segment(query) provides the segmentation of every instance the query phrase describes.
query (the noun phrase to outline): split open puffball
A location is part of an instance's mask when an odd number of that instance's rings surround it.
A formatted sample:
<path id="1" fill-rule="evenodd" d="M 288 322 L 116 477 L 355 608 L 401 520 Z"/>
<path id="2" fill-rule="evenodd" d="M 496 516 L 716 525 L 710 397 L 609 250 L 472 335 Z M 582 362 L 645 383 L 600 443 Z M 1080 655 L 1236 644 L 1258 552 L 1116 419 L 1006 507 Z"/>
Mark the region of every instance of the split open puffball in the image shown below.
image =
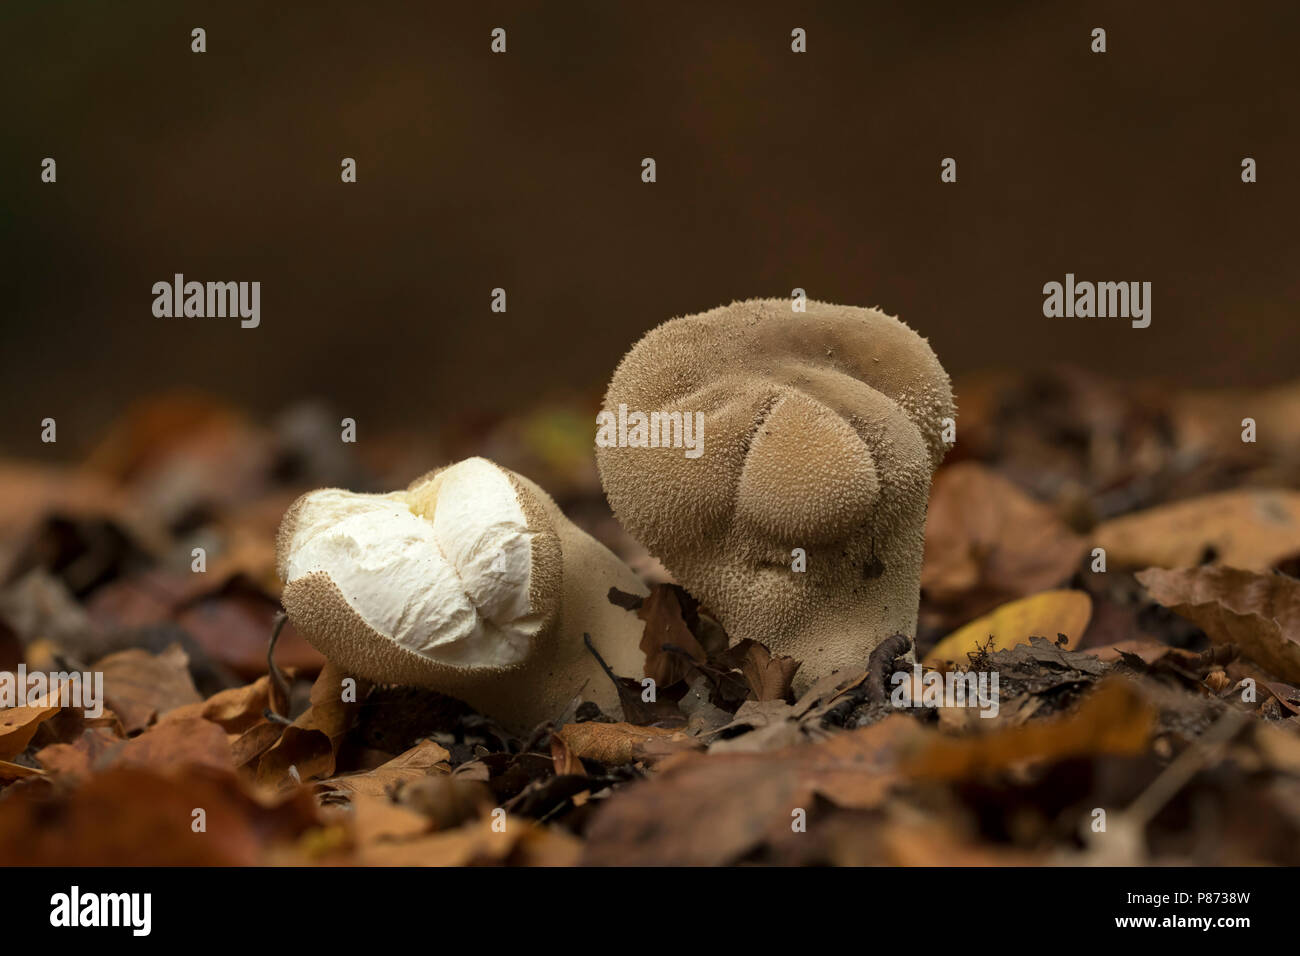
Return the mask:
<path id="1" fill-rule="evenodd" d="M 425 686 L 455 696 L 519 730 L 558 717 L 577 696 L 594 701 L 609 713 L 618 713 L 616 690 L 582 640 L 587 632 L 601 657 L 620 675 L 640 676 L 645 662 L 639 647 L 641 623 L 634 614 L 608 601 L 610 587 L 641 596 L 648 592 L 638 577 L 618 558 L 567 519 L 547 494 L 526 478 L 482 458 L 471 458 L 417 479 L 407 489 L 382 495 L 323 488 L 300 497 L 284 516 L 277 539 L 277 570 L 285 584 L 282 602 L 292 622 L 319 651 L 347 671 L 374 681 Z"/>

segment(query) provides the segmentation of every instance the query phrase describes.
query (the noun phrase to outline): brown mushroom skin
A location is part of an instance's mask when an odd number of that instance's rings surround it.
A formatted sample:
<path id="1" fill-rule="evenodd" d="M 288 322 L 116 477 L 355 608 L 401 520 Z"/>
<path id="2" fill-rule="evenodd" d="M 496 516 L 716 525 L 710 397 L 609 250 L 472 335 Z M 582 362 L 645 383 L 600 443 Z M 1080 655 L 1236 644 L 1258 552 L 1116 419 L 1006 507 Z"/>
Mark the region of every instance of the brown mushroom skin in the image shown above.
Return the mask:
<path id="1" fill-rule="evenodd" d="M 956 418 L 950 380 L 925 340 L 897 319 L 877 310 L 808 301 L 805 313 L 793 313 L 789 299 L 750 300 L 669 321 L 648 332 L 622 359 L 607 390 L 604 408 L 704 414 L 703 454 L 691 460 L 674 448 L 597 447 L 597 460 L 604 490 L 617 517 L 692 593 L 717 614 L 734 642 L 748 637 L 802 661 L 796 690 L 833 670 L 864 667 L 871 649 L 892 633 L 915 634 L 925 519 L 931 476 L 944 454 L 943 419 Z M 807 571 L 793 571 L 795 548 L 806 551 Z"/>

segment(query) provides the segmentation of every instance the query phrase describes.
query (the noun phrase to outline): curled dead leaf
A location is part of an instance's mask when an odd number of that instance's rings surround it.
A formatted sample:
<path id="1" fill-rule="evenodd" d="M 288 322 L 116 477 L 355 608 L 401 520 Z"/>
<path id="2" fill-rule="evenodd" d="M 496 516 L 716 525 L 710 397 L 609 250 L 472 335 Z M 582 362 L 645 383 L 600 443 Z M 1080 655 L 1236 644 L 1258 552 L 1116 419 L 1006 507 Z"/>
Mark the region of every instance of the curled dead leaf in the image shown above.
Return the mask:
<path id="1" fill-rule="evenodd" d="M 1222 566 L 1209 566 L 1180 570 L 1147 569 L 1136 575 L 1156 601 L 1195 623 L 1217 644 L 1235 643 L 1246 656 L 1287 681 L 1300 682 L 1300 581 L 1281 574 L 1264 574 Z"/>

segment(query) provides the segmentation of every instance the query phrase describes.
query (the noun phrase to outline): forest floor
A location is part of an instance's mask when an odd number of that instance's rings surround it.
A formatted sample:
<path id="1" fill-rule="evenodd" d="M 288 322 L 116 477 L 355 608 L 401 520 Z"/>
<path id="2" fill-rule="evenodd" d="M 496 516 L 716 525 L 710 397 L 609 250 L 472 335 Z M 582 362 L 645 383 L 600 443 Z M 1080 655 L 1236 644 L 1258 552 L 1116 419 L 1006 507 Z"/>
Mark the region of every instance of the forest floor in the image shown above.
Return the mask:
<path id="1" fill-rule="evenodd" d="M 1064 369 L 958 381 L 958 441 L 933 483 L 917 637 L 888 640 L 856 673 L 837 673 L 797 695 L 790 690 L 800 664 L 751 641 L 729 648 L 722 627 L 621 530 L 608 511 L 590 458 L 595 401 L 553 401 L 521 417 L 464 417 L 431 436 L 395 433 L 344 446 L 329 409 L 299 406 L 264 426 L 211 399 L 169 395 L 134 408 L 77 463 L 0 461 L 0 672 L 103 674 L 103 709 L 96 715 L 66 698 L 8 699 L 0 673 L 0 864 L 902 864 L 1300 864 L 1300 385 L 1226 392 L 1129 387 Z M 580 702 L 521 739 L 455 700 L 421 689 L 360 684 L 355 700 L 338 700 L 339 674 L 288 624 L 279 633 L 269 674 L 267 648 L 280 608 L 272 542 L 283 511 L 300 491 L 327 485 L 378 491 L 401 486 L 430 467 L 478 453 L 529 476 L 654 586 L 638 608 L 657 702 L 645 704 L 638 675 L 624 675 L 622 721 Z M 962 673 L 998 679 L 995 707 L 930 694 Z M 902 686 L 920 706 L 899 706 Z"/>

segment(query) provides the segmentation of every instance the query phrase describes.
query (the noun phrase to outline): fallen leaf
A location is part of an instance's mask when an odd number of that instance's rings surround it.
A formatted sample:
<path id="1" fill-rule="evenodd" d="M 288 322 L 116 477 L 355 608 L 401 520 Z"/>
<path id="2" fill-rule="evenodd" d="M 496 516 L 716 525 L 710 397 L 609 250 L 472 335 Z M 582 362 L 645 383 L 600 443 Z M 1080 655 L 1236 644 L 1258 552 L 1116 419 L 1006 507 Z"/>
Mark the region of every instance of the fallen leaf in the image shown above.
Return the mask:
<path id="1" fill-rule="evenodd" d="M 666 687 L 686 678 L 692 671 L 689 661 L 704 663 L 707 656 L 685 621 L 683 610 L 676 585 L 655 585 L 636 613 L 645 623 L 640 648 L 645 654 L 645 676 L 652 678 L 658 687 Z"/>
<path id="2" fill-rule="evenodd" d="M 45 773 L 42 769 L 34 768 L 4 760 L 0 760 L 0 786 L 14 781 L 35 776 L 41 776 Z"/>
<path id="3" fill-rule="evenodd" d="M 550 734 L 550 747 L 556 775 L 584 775 L 585 771 L 580 759 L 575 755 L 563 736 L 559 734 Z"/>
<path id="4" fill-rule="evenodd" d="M 260 757 L 257 773 L 258 782 L 265 785 L 285 787 L 310 780 L 333 776 L 338 749 L 345 735 L 356 722 L 360 700 L 364 698 L 367 685 L 358 679 L 349 677 L 340 669 L 328 661 L 313 684 L 310 695 L 310 706 L 284 732 L 278 741 Z M 344 680 L 355 681 L 355 699 L 344 701 Z"/>
<path id="5" fill-rule="evenodd" d="M 878 806 L 898 777 L 892 770 L 899 750 L 911 745 L 922 730 L 910 717 L 895 714 L 869 727 L 847 731 L 819 742 L 766 753 L 681 754 L 664 763 L 653 777 L 619 791 L 599 808 L 588 832 L 584 864 L 631 866 L 684 865 L 724 865 L 736 862 L 765 843 L 789 832 L 794 810 L 810 810 L 819 794 L 839 806 L 863 809 Z"/>
<path id="6" fill-rule="evenodd" d="M 658 759 L 677 750 L 698 744 L 681 731 L 667 728 L 643 727 L 625 723 L 603 723 L 593 722 L 566 725 L 556 732 L 573 755 L 579 759 L 589 759 L 605 765 L 619 765 L 645 759 Z"/>
<path id="7" fill-rule="evenodd" d="M 1093 544 L 1105 549 L 1110 567 L 1185 568 L 1212 561 L 1240 569 L 1263 571 L 1282 559 L 1300 551 L 1300 491 L 1245 489 L 1214 494 L 1161 506 L 1101 523 L 1093 532 Z"/>
<path id="8" fill-rule="evenodd" d="M 396 783 L 392 796 L 401 805 L 423 816 L 433 829 L 440 830 L 452 829 L 486 815 L 500 804 L 490 788 L 485 783 L 465 777 L 445 774 L 433 774 Z"/>
<path id="9" fill-rule="evenodd" d="M 237 768 L 242 768 L 258 758 L 279 740 L 284 730 L 284 725 L 264 719 L 240 734 L 231 736 L 230 744 L 232 760 Z"/>
<path id="10" fill-rule="evenodd" d="M 105 754 L 122 744 L 123 738 L 105 728 L 90 728 L 83 731 L 80 737 L 73 742 L 52 744 L 36 752 L 35 758 L 48 773 L 74 776 L 84 776 L 89 774 Z"/>
<path id="11" fill-rule="evenodd" d="M 177 608 L 174 618 L 212 657 L 247 679 L 266 673 L 266 650 L 274 619 L 280 608 L 278 601 L 241 575 L 236 575 L 213 591 L 207 592 Z M 291 622 L 285 622 L 276 646 L 277 666 L 313 673 L 324 667 L 325 658 L 310 645 Z"/>
<path id="12" fill-rule="evenodd" d="M 255 778 L 259 784 L 276 789 L 288 789 L 302 783 L 328 777 L 333 773 L 335 766 L 334 749 L 328 736 L 321 731 L 297 726 L 284 727 L 277 742 L 260 756 Z"/>
<path id="13" fill-rule="evenodd" d="M 792 693 L 791 687 L 793 678 L 801 666 L 801 662 L 786 656 L 773 656 L 763 644 L 746 638 L 728 649 L 719 658 L 719 662 L 740 670 L 748 687 L 750 696 L 754 701 L 789 700 Z"/>
<path id="14" fill-rule="evenodd" d="M 188 717 L 152 726 L 140 735 L 124 742 L 117 748 L 101 757 L 96 765 L 96 769 L 106 761 L 110 764 L 151 768 L 164 773 L 187 772 L 195 767 L 206 767 L 219 771 L 233 771 L 235 767 L 225 732 L 216 724 L 198 717 Z"/>
<path id="15" fill-rule="evenodd" d="M 808 725 L 795 717 L 795 707 L 780 700 L 745 701 L 736 712 L 733 721 L 718 730 L 714 741 L 708 748 L 708 753 L 753 753 L 788 748 L 809 739 Z"/>
<path id="16" fill-rule="evenodd" d="M 383 842 L 359 849 L 359 861 L 367 865 L 390 866 L 460 866 L 501 864 L 540 866 L 569 866 L 578 863 L 582 848 L 581 841 L 563 831 L 542 827 L 520 818 L 504 817 L 502 831 L 493 830 L 490 819 L 472 821 L 457 829 L 411 840 Z"/>
<path id="17" fill-rule="evenodd" d="M 178 707 L 200 702 L 201 698 L 190 676 L 188 657 L 178 644 L 173 644 L 157 656 L 135 648 L 109 655 L 98 662 L 95 668 L 103 673 L 105 703 L 120 718 L 127 734 L 145 728 L 157 715 Z"/>
<path id="18" fill-rule="evenodd" d="M 1072 575 L 1086 550 L 1086 541 L 1068 529 L 1049 506 L 1036 501 L 1011 482 L 979 463 L 961 462 L 939 470 L 933 484 L 925 528 L 925 548 L 921 584 L 928 600 L 945 607 L 953 624 L 985 612 L 1001 603 L 1058 586 Z"/>
<path id="19" fill-rule="evenodd" d="M 62 708 L 56 703 L 51 705 L 37 704 L 0 710 L 0 759 L 8 759 L 16 756 L 25 750 L 41 724 L 56 715 Z"/>
<path id="20" fill-rule="evenodd" d="M 433 740 L 425 740 L 404 753 L 369 771 L 332 777 L 319 782 L 318 787 L 353 793 L 383 795 L 400 782 L 413 780 L 432 775 L 450 774 L 449 752 Z"/>
<path id="21" fill-rule="evenodd" d="M 264 862 L 273 845 L 287 843 L 318 826 L 321 818 L 310 795 L 304 789 L 267 806 L 246 793 L 235 778 L 202 771 L 173 776 L 137 767 L 119 767 L 91 776 L 86 783 L 63 794 L 18 794 L 0 802 L 0 866 L 201 866 L 254 865 Z M 204 832 L 194 830 L 195 810 L 203 810 Z"/>
<path id="22" fill-rule="evenodd" d="M 992 612 L 965 625 L 938 643 L 925 657 L 925 663 L 936 667 L 945 662 L 964 664 L 968 655 L 985 646 L 991 638 L 993 642 L 989 650 L 1008 648 L 1027 641 L 1032 636 L 1065 634 L 1067 647 L 1078 640 L 1088 625 L 1091 614 L 1091 600 L 1085 591 L 1055 590 L 1040 593 L 1003 605 Z"/>
<path id="23" fill-rule="evenodd" d="M 1259 573 L 1223 566 L 1209 566 L 1173 571 L 1152 568 L 1138 573 L 1137 577 L 1157 602 L 1194 622 L 1217 644 L 1236 643 L 1245 655 L 1287 681 L 1300 682 L 1300 581 L 1284 575 Z"/>
<path id="24" fill-rule="evenodd" d="M 417 812 L 394 802 L 387 796 L 353 792 L 349 800 L 353 813 L 353 827 L 355 839 L 359 846 L 366 846 L 385 841 L 408 839 L 429 832 L 430 821 Z"/>
<path id="25" fill-rule="evenodd" d="M 268 674 L 251 683 L 243 686 L 220 691 L 207 699 L 171 710 L 160 719 L 160 723 L 195 717 L 201 717 L 219 725 L 230 733 L 241 733 L 263 721 L 263 712 L 271 706 L 272 683 Z M 278 708 L 283 708 L 285 703 L 277 700 Z"/>
<path id="26" fill-rule="evenodd" d="M 927 745 L 903 757 L 902 769 L 909 777 L 927 779 L 968 779 L 976 775 L 1005 770 L 1025 762 L 1104 754 L 1137 754 L 1146 749 L 1155 720 L 1155 709 L 1148 705 L 1131 682 L 1116 677 L 1100 683 L 1073 712 L 1057 718 L 1002 728 L 987 734 L 956 737 L 933 735 Z"/>

